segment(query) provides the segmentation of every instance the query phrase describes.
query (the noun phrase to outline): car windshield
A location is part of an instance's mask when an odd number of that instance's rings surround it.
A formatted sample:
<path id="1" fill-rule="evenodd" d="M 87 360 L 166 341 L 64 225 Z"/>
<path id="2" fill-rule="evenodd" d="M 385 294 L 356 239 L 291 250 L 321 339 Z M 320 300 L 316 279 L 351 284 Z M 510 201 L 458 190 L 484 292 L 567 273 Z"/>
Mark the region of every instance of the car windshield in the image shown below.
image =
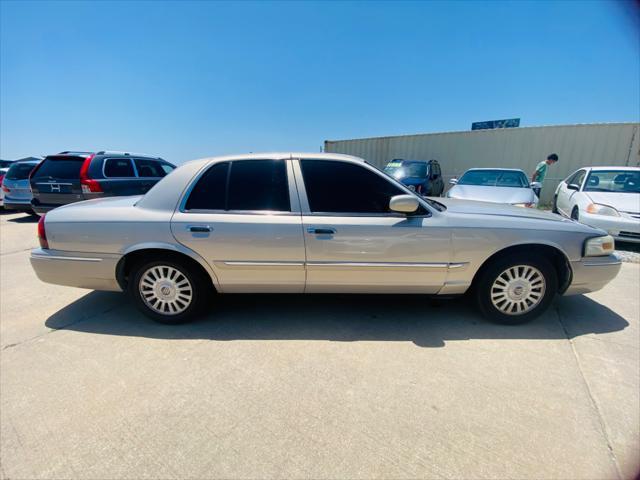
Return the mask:
<path id="1" fill-rule="evenodd" d="M 640 170 L 598 170 L 590 172 L 583 191 L 600 192 L 640 193 Z"/>
<path id="2" fill-rule="evenodd" d="M 36 165 L 36 163 L 14 163 L 9 169 L 6 174 L 6 179 L 11 180 L 22 180 L 27 179 L 30 173 Z"/>
<path id="3" fill-rule="evenodd" d="M 428 166 L 426 162 L 391 161 L 384 169 L 384 172 L 395 178 L 403 178 L 416 177 L 425 178 L 428 174 Z"/>
<path id="4" fill-rule="evenodd" d="M 525 188 L 529 186 L 528 180 L 525 174 L 521 171 L 503 170 L 469 170 L 461 177 L 457 183 L 459 185 L 467 185 L 501 187 Z"/>

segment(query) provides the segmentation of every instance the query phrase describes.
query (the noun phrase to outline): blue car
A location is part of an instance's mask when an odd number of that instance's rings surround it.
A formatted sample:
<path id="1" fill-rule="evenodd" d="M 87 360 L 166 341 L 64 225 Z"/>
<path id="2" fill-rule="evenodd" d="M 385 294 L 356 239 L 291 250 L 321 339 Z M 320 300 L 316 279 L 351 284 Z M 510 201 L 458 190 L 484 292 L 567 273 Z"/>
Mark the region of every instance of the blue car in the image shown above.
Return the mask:
<path id="1" fill-rule="evenodd" d="M 444 184 L 439 163 L 435 160 L 424 161 L 420 160 L 414 160 L 394 159 L 389 162 L 384 169 L 384 172 L 398 180 L 411 189 L 424 196 L 441 196 L 444 189 Z"/>

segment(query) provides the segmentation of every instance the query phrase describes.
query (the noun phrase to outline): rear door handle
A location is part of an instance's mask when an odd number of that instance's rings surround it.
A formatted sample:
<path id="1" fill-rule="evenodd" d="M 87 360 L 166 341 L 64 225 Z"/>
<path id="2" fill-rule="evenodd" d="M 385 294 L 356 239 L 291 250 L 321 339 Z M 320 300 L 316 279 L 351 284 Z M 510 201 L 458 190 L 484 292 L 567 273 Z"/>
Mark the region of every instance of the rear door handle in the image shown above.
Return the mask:
<path id="1" fill-rule="evenodd" d="M 321 228 L 309 227 L 307 230 L 308 233 L 315 234 L 320 234 L 331 235 L 336 233 L 336 230 L 333 228 Z"/>
<path id="2" fill-rule="evenodd" d="M 212 231 L 211 227 L 207 225 L 192 225 L 188 227 L 188 231 L 195 233 L 207 233 Z"/>

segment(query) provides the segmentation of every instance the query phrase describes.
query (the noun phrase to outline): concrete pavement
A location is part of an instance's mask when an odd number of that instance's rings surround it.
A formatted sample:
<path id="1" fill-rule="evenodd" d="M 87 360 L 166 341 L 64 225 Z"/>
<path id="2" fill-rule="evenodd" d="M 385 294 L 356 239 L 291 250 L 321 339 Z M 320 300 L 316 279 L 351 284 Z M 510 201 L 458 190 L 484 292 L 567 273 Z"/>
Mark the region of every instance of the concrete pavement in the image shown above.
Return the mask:
<path id="1" fill-rule="evenodd" d="M 625 264 L 618 278 L 602 291 L 586 296 L 558 298 L 550 311 L 533 324 L 509 328 L 486 323 L 462 300 L 435 307 L 420 296 L 302 296 L 244 295 L 220 297 L 209 317 L 185 326 L 159 326 L 139 314 L 123 295 L 52 286 L 38 281 L 28 263 L 28 250 L 37 243 L 34 224 L 21 214 L 0 216 L 0 457 L 2 478 L 362 478 L 569 478 L 574 479 L 633 478 L 639 468 L 640 425 L 640 265 Z"/>

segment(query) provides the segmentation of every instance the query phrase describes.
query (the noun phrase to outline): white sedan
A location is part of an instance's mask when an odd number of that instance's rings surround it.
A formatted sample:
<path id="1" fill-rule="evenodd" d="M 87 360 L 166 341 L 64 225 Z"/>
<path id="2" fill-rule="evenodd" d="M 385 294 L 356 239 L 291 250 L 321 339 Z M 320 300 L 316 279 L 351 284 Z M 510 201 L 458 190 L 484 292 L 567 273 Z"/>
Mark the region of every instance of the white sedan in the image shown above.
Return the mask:
<path id="1" fill-rule="evenodd" d="M 575 172 L 559 184 L 555 193 L 553 207 L 554 212 L 581 222 L 588 225 L 605 230 L 618 240 L 632 242 L 640 242 L 640 167 L 585 167 Z"/>

